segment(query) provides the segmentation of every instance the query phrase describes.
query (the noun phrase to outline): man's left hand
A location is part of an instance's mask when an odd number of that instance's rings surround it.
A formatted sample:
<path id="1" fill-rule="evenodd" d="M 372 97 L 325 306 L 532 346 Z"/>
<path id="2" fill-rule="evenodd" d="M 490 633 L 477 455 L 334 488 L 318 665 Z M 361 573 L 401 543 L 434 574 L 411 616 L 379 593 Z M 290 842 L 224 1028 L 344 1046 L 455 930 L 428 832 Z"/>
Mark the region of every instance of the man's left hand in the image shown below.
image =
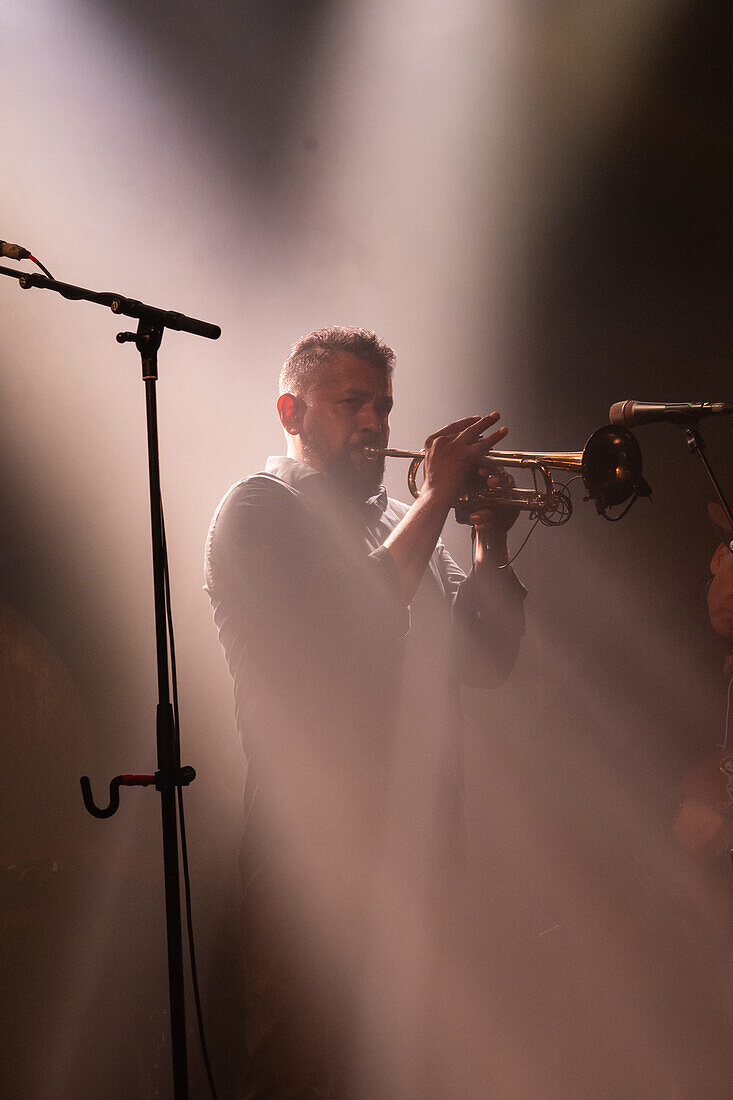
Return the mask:
<path id="1" fill-rule="evenodd" d="M 500 538 L 505 538 L 508 531 L 515 523 L 521 510 L 514 504 L 508 505 L 488 506 L 478 509 L 470 515 L 470 521 L 482 541 Z M 479 470 L 480 474 L 486 477 L 486 487 L 491 490 L 497 490 L 508 494 L 515 486 L 514 478 L 502 468 L 493 465 L 489 467 L 483 467 Z"/>

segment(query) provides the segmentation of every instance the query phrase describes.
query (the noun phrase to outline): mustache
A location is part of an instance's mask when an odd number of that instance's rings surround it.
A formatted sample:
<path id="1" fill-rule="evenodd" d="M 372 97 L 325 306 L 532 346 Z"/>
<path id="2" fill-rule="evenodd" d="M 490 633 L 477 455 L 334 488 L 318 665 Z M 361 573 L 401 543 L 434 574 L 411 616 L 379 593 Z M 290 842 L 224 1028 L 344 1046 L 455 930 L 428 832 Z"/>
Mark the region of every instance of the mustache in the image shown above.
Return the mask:
<path id="1" fill-rule="evenodd" d="M 387 441 L 386 437 L 378 434 L 373 436 L 366 436 L 361 438 L 358 444 L 355 444 L 352 449 L 356 452 L 373 451 L 380 451 L 386 448 Z M 383 455 L 375 454 L 369 457 L 378 458 L 383 458 Z"/>

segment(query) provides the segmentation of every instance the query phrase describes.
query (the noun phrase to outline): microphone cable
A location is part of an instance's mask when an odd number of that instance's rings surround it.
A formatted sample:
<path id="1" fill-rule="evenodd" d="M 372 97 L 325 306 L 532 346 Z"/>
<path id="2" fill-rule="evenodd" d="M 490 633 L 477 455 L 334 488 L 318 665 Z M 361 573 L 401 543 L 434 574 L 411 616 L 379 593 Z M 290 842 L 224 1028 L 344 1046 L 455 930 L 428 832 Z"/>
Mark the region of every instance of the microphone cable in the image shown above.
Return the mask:
<path id="1" fill-rule="evenodd" d="M 43 263 L 31 254 L 29 252 L 29 259 L 39 267 L 39 268 L 46 277 L 54 281 L 54 276 L 50 272 L 47 267 L 44 266 Z"/>
<path id="2" fill-rule="evenodd" d="M 186 922 L 191 977 L 196 1013 L 199 1040 L 204 1066 L 212 1098 L 218 1100 L 206 1039 L 197 968 L 194 937 L 188 854 L 182 788 L 178 785 L 177 790 L 178 816 L 181 847 L 181 860 L 183 875 Z M 171 671 L 171 688 L 177 755 L 180 755 L 180 729 L 177 675 L 170 589 L 170 581 L 167 544 L 162 504 L 161 502 L 161 520 L 163 551 L 164 585 Z"/>
<path id="3" fill-rule="evenodd" d="M 53 280 L 54 278 L 50 271 L 27 249 L 21 246 L 0 239 L 0 249 L 3 246 L 12 251 L 10 255 L 3 254 L 3 258 L 11 259 L 17 262 L 27 259 L 31 260 L 43 273 L 48 278 Z"/>
<path id="4" fill-rule="evenodd" d="M 540 523 L 544 526 L 560 526 L 567 522 L 572 513 L 572 503 L 569 496 L 568 487 L 573 481 L 578 479 L 581 475 L 576 475 L 565 483 L 559 486 L 558 493 L 559 501 L 558 506 L 559 518 L 554 520 L 541 513 L 537 514 L 528 532 L 519 547 L 507 562 L 496 568 L 503 570 L 509 568 L 517 558 Z"/>
<path id="5" fill-rule="evenodd" d="M 605 510 L 600 513 L 604 519 L 610 522 L 617 522 L 625 517 L 628 512 L 637 499 L 639 494 L 635 491 L 623 511 L 614 516 L 608 514 Z"/>
<path id="6" fill-rule="evenodd" d="M 504 564 L 497 566 L 497 569 L 502 570 L 508 569 L 517 558 L 524 548 L 540 522 L 540 517 L 538 516 L 532 524 L 529 531 L 516 551 Z"/>

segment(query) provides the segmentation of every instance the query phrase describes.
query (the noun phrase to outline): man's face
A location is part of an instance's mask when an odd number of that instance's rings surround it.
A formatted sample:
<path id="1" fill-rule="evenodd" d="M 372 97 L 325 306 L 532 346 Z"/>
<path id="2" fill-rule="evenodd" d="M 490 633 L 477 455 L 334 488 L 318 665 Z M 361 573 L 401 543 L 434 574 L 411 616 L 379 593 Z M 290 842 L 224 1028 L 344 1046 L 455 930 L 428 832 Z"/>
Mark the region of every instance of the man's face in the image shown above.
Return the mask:
<path id="1" fill-rule="evenodd" d="M 721 543 L 713 556 L 710 567 L 713 576 L 707 594 L 707 599 L 710 621 L 715 632 L 724 637 L 733 638 L 733 554 L 727 544 Z"/>
<path id="2" fill-rule="evenodd" d="M 344 352 L 337 352 L 331 356 L 320 381 L 303 400 L 305 404 L 300 431 L 303 461 L 331 477 L 350 495 L 364 500 L 378 489 L 384 473 L 384 458 L 369 459 L 364 452 L 365 447 L 386 448 L 389 435 L 389 415 L 393 404 L 391 379 L 386 372 Z"/>

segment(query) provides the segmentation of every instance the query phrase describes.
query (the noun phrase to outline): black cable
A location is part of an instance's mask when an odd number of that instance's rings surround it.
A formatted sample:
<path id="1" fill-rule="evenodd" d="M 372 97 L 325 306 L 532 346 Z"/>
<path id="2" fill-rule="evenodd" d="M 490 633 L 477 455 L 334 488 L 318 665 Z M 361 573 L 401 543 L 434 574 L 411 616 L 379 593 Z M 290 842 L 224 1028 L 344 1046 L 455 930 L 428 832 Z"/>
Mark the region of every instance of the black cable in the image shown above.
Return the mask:
<path id="1" fill-rule="evenodd" d="M 514 562 L 525 546 L 530 537 L 533 533 L 540 521 L 539 515 L 535 520 L 526 536 L 518 549 L 506 563 L 497 567 L 500 570 L 506 569 Z"/>
<path id="2" fill-rule="evenodd" d="M 622 512 L 615 516 L 608 515 L 605 510 L 600 513 L 603 517 L 605 519 L 610 522 L 617 522 L 625 517 L 625 516 L 638 498 L 638 493 L 635 492 L 627 505 Z"/>
<path id="3" fill-rule="evenodd" d="M 37 265 L 40 269 L 48 278 L 53 280 L 54 278 L 50 272 L 37 258 L 32 255 L 29 255 L 29 259 Z"/>
<path id="4" fill-rule="evenodd" d="M 184 893 L 191 973 L 199 1037 L 202 1056 L 211 1094 L 213 1100 L 217 1100 L 217 1093 L 210 1062 L 204 1024 L 197 970 L 194 939 L 190 883 L 182 789 L 179 785 L 177 789 L 177 794 L 181 840 L 182 862 L 184 885 Z"/>
<path id="5" fill-rule="evenodd" d="M 193 925 L 189 868 L 182 786 L 177 786 L 177 798 L 181 847 L 181 859 L 183 874 L 186 921 L 192 984 L 201 1052 L 210 1089 L 213 1100 L 217 1100 L 217 1094 L 210 1062 L 204 1024 L 197 970 Z M 161 525 L 162 531 L 164 586 L 170 655 L 172 699 L 174 720 L 174 726 L 178 755 L 180 754 L 180 732 L 178 690 L 168 562 L 167 546 L 162 506 L 161 504 Z"/>
<path id="6" fill-rule="evenodd" d="M 551 527 L 561 526 L 568 522 L 573 513 L 573 503 L 566 485 L 553 489 L 554 503 L 550 511 L 543 506 L 538 509 L 537 517 L 544 526 Z"/>
<path id="7" fill-rule="evenodd" d="M 0 246 L 5 246 L 5 251 L 2 253 L 3 257 L 19 262 L 28 259 L 38 266 L 47 278 L 53 280 L 53 277 L 49 270 L 27 249 L 21 246 L 2 240 L 0 240 Z"/>
<path id="8" fill-rule="evenodd" d="M 498 569 L 507 569 L 515 561 L 526 545 L 529 539 L 534 532 L 538 524 L 542 522 L 546 526 L 559 526 L 566 523 L 572 513 L 572 505 L 567 492 L 569 485 L 581 475 L 577 475 L 560 487 L 561 502 L 567 510 L 560 520 L 550 521 L 540 513 L 536 517 L 529 531 L 517 550 L 506 563 L 498 567 Z"/>

